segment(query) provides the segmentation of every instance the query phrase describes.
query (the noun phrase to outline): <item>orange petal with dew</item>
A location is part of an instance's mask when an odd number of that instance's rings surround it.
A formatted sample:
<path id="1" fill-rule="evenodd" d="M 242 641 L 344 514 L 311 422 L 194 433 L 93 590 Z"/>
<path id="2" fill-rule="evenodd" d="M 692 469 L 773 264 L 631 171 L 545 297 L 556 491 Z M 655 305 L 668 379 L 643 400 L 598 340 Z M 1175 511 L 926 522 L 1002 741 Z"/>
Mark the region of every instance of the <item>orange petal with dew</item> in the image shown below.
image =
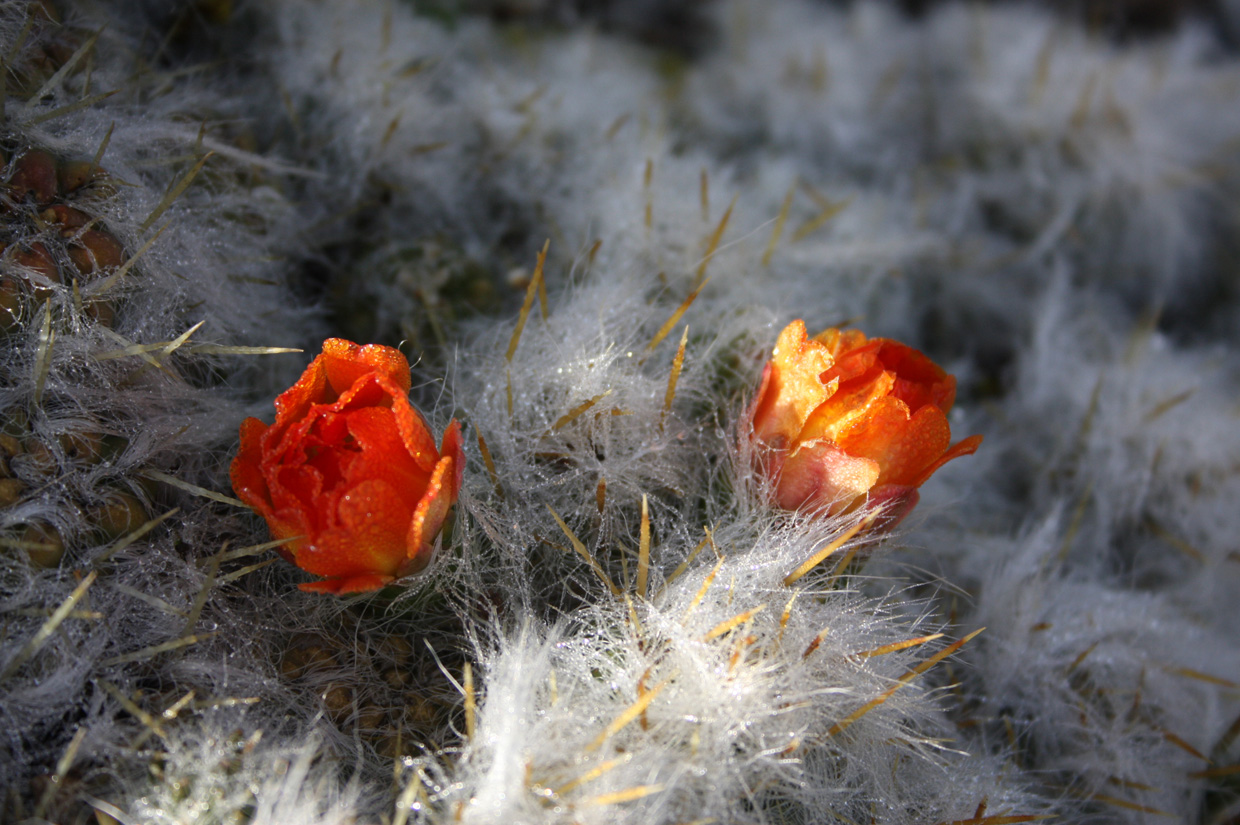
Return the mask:
<path id="1" fill-rule="evenodd" d="M 919 486 L 923 483 L 935 472 L 949 461 L 962 456 L 974 454 L 983 441 L 983 435 L 977 434 L 962 440 L 945 451 L 943 455 L 926 467 L 924 471 L 911 482 L 912 486 Z"/>
<path id="2" fill-rule="evenodd" d="M 876 339 L 856 349 L 841 351 L 835 358 L 833 365 L 819 377 L 824 384 L 834 381 L 843 387 L 854 381 L 870 382 L 877 373 L 883 371 L 884 367 L 878 357 L 882 344 L 882 339 Z"/>
<path id="3" fill-rule="evenodd" d="M 328 386 L 338 396 L 354 385 L 360 378 L 376 373 L 386 378 L 400 388 L 400 394 L 407 393 L 412 385 L 408 362 L 404 355 L 394 348 L 373 344 L 362 346 L 344 339 L 333 338 L 324 341 L 322 354 L 315 360 L 321 363 Z"/>
<path id="4" fill-rule="evenodd" d="M 325 402 L 328 387 L 325 373 L 322 367 L 321 356 L 313 361 L 294 384 L 275 399 L 276 421 L 274 429 L 283 430 L 289 423 L 299 421 L 306 413 L 312 404 Z"/>
<path id="5" fill-rule="evenodd" d="M 759 382 L 758 390 L 754 397 L 741 416 L 741 421 L 748 424 L 753 438 L 759 438 L 757 417 L 760 410 L 766 411 L 773 402 L 773 395 L 771 391 L 773 370 L 771 363 L 767 362 L 764 366 Z M 764 426 L 764 430 L 770 428 Z"/>
<path id="6" fill-rule="evenodd" d="M 429 562 L 435 536 L 440 532 L 449 511 L 456 498 L 454 460 L 451 456 L 444 456 L 436 466 L 425 493 L 415 509 L 412 521 L 408 526 L 406 546 L 407 550 L 407 561 L 402 572 L 410 573 L 422 569 Z"/>
<path id="7" fill-rule="evenodd" d="M 834 390 L 835 386 L 825 386 L 819 378 L 834 362 L 825 345 L 808 338 L 803 321 L 797 320 L 787 326 L 780 334 L 769 365 L 769 376 L 764 376 L 765 387 L 753 414 L 754 437 L 775 449 L 791 444 L 814 409 L 829 397 Z"/>
<path id="8" fill-rule="evenodd" d="M 906 403 L 913 412 L 928 404 L 933 404 L 945 413 L 954 405 L 956 382 L 954 376 L 949 375 L 922 352 L 899 342 L 888 339 L 875 339 L 883 342 L 878 354 L 884 368 L 896 374 L 897 378 L 892 394 Z"/>
<path id="9" fill-rule="evenodd" d="M 823 344 L 833 358 L 839 358 L 842 353 L 860 348 L 867 343 L 867 337 L 862 331 L 853 329 L 843 330 L 836 328 L 830 328 L 814 336 L 814 340 Z"/>
<path id="10" fill-rule="evenodd" d="M 424 472 L 429 475 L 433 470 L 439 457 L 431 432 L 422 416 L 403 395 L 391 406 L 398 432 L 407 452 Z"/>
<path id="11" fill-rule="evenodd" d="M 800 435 L 800 440 L 804 442 L 825 438 L 837 442 L 840 436 L 862 419 L 868 412 L 871 406 L 889 394 L 895 379 L 891 373 L 877 369 L 872 371 L 868 381 L 851 381 L 840 386 L 837 392 L 815 409 L 807 421 Z"/>
<path id="12" fill-rule="evenodd" d="M 303 569 L 316 575 L 337 578 L 347 578 L 364 574 L 394 576 L 405 558 L 409 508 L 400 493 L 384 480 L 367 480 L 354 485 L 341 496 L 337 505 L 333 526 L 322 531 L 296 553 L 296 563 Z"/>
<path id="13" fill-rule="evenodd" d="M 801 447 L 784 462 L 776 490 L 777 503 L 784 509 L 823 508 L 831 512 L 840 512 L 874 485 L 880 474 L 880 466 L 871 459 L 850 455 L 828 440 L 821 440 Z"/>
<path id="14" fill-rule="evenodd" d="M 935 406 L 924 406 L 910 417 L 908 406 L 896 398 L 886 397 L 876 402 L 863 420 L 840 437 L 839 446 L 851 455 L 864 456 L 877 462 L 882 469 L 877 484 L 893 484 L 914 486 L 926 477 L 925 469 L 941 457 L 950 443 L 950 429 L 945 414 Z"/>
<path id="15" fill-rule="evenodd" d="M 261 437 L 269 427 L 257 418 L 246 418 L 240 429 L 240 449 L 230 466 L 230 480 L 234 491 L 241 500 L 264 516 L 270 509 L 270 500 L 261 465 Z"/>
<path id="16" fill-rule="evenodd" d="M 398 408 L 367 407 L 347 412 L 343 417 L 352 440 L 349 449 L 341 445 L 334 447 L 337 453 L 356 452 L 346 471 L 344 484 L 349 485 L 366 480 L 384 480 L 403 497 L 406 513 L 411 512 L 416 502 L 417 491 L 424 489 L 435 463 L 426 471 L 413 458 L 397 426 L 400 416 Z"/>

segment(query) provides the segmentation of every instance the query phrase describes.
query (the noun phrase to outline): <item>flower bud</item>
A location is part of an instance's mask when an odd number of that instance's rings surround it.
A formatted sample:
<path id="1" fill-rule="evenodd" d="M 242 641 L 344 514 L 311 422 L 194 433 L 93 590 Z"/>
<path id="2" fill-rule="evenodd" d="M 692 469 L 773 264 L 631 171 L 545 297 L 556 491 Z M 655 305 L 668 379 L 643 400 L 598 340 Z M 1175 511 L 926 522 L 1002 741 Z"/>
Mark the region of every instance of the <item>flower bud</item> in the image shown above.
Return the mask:
<path id="1" fill-rule="evenodd" d="M 956 380 L 918 351 L 890 339 L 868 339 L 862 332 L 829 329 L 811 339 L 800 319 L 784 329 L 764 371 L 756 398 L 745 414 L 755 444 L 755 466 L 774 483 L 774 501 L 784 509 L 816 509 L 837 515 L 865 503 L 884 512 L 884 527 L 893 526 L 918 503 L 917 488 L 947 461 L 976 451 L 983 437 L 975 434 L 951 446 L 947 414 L 954 402 Z"/>
<path id="2" fill-rule="evenodd" d="M 396 349 L 377 345 L 362 346 L 340 339 L 330 339 L 296 384 L 276 399 L 276 421 L 271 427 L 252 417 L 241 424 L 241 449 L 230 470 L 235 494 L 266 519 L 274 539 L 292 538 L 280 551 L 301 568 L 326 579 L 300 586 L 304 590 L 344 594 L 377 590 L 398 577 L 421 570 L 429 562 L 433 544 L 460 490 L 465 456 L 458 422 L 450 423 L 437 450 L 426 422 L 406 398 L 410 387 L 409 363 Z"/>

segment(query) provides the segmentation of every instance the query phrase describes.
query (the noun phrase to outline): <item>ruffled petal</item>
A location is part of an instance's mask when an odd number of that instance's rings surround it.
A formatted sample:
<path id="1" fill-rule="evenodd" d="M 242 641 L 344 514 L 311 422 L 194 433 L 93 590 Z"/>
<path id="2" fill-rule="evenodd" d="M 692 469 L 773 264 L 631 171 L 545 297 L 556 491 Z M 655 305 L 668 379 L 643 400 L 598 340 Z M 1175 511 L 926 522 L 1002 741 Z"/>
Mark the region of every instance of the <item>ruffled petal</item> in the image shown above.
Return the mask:
<path id="1" fill-rule="evenodd" d="M 769 365 L 769 375 L 764 375 L 764 387 L 753 414 L 754 437 L 769 446 L 777 449 L 792 444 L 812 411 L 834 392 L 834 385 L 824 386 L 819 376 L 832 366 L 833 360 L 826 346 L 807 337 L 804 322 L 797 320 L 788 325 L 780 334 Z"/>
<path id="2" fill-rule="evenodd" d="M 365 574 L 395 575 L 406 555 L 406 534 L 409 524 L 409 510 L 401 495 L 386 481 L 368 480 L 355 485 L 340 497 L 332 527 L 312 536 L 296 554 L 296 563 L 303 569 L 316 575 L 332 577 L 350 577 Z"/>
<path id="3" fill-rule="evenodd" d="M 949 461 L 962 456 L 974 454 L 983 441 L 983 435 L 977 434 L 962 440 L 948 449 L 936 460 L 927 466 L 924 471 L 913 479 L 912 486 L 919 486 L 923 483 L 935 472 Z"/>
<path id="4" fill-rule="evenodd" d="M 908 406 L 902 401 L 893 397 L 885 397 L 873 405 L 868 416 L 840 437 L 839 446 L 849 454 L 873 459 L 883 469 L 876 484 L 896 484 L 917 486 L 914 482 L 925 477 L 924 469 L 942 456 L 950 442 L 950 429 L 945 414 L 935 406 L 924 406 L 910 417 Z"/>
<path id="5" fill-rule="evenodd" d="M 936 406 L 944 413 L 949 412 L 954 403 L 956 383 L 954 376 L 949 375 L 929 358 L 919 351 L 902 343 L 888 339 L 875 339 L 883 342 L 878 356 L 885 369 L 897 375 L 892 394 L 907 404 L 912 413 L 929 404 Z"/>
<path id="6" fill-rule="evenodd" d="M 240 449 L 230 466 L 230 479 L 232 487 L 238 498 L 262 515 L 266 515 L 271 510 L 271 501 L 261 465 L 262 456 L 260 444 L 261 437 L 269 427 L 257 418 L 246 418 L 240 428 Z"/>
<path id="7" fill-rule="evenodd" d="M 882 343 L 881 339 L 875 339 L 857 349 L 840 351 L 831 367 L 820 375 L 820 381 L 825 384 L 835 382 L 842 386 L 846 386 L 854 381 L 869 383 L 884 368 L 878 356 Z"/>
<path id="8" fill-rule="evenodd" d="M 273 473 L 268 474 L 273 504 L 277 511 L 296 510 L 311 513 L 320 509 L 323 495 L 322 477 L 319 471 L 302 463 L 276 466 Z M 306 519 L 317 523 L 320 519 Z"/>
<path id="9" fill-rule="evenodd" d="M 814 410 L 801 432 L 799 441 L 806 442 L 825 438 L 834 441 L 867 414 L 872 405 L 889 394 L 894 383 L 894 376 L 880 368 L 872 369 L 866 380 L 854 380 L 840 386 L 836 393 Z"/>
<path id="10" fill-rule="evenodd" d="M 867 338 L 865 334 L 859 330 L 852 329 L 846 330 L 841 330 L 837 328 L 830 328 L 814 336 L 814 340 L 823 344 L 833 358 L 838 358 L 842 352 L 858 349 L 866 344 Z"/>
<path id="11" fill-rule="evenodd" d="M 276 419 L 276 428 L 281 431 L 290 422 L 295 422 L 302 419 L 312 404 L 323 403 L 328 400 L 325 395 L 329 389 L 321 355 L 314 359 L 295 384 L 275 399 Z"/>
<path id="12" fill-rule="evenodd" d="M 764 365 L 756 394 L 741 414 L 741 421 L 744 426 L 741 434 L 747 434 L 754 438 L 758 438 L 758 424 L 757 417 L 759 410 L 766 410 L 773 402 L 773 395 L 771 388 L 773 368 L 769 361 Z"/>
<path id="13" fill-rule="evenodd" d="M 395 410 L 382 407 L 369 407 L 349 412 L 345 415 L 352 448 L 359 451 L 346 472 L 346 483 L 350 485 L 368 479 L 385 481 L 402 496 L 407 512 L 411 512 L 430 479 L 430 472 L 422 469 L 409 453 L 396 425 L 397 415 Z M 344 449 L 343 445 L 337 445 L 337 451 Z"/>
<path id="14" fill-rule="evenodd" d="M 840 512 L 869 490 L 879 478 L 880 468 L 876 462 L 867 458 L 850 455 L 828 440 L 822 440 L 802 447 L 784 461 L 776 489 L 776 500 L 780 507 L 788 509 L 821 508 L 833 513 Z"/>
<path id="15" fill-rule="evenodd" d="M 324 342 L 321 360 L 327 384 L 337 396 L 341 395 L 360 379 L 371 374 L 377 374 L 386 378 L 400 388 L 401 396 L 410 390 L 411 378 L 407 359 L 395 348 L 372 344 L 363 346 L 343 339 L 332 338 Z"/>
<path id="16" fill-rule="evenodd" d="M 261 465 L 272 502 L 277 509 L 300 506 L 310 506 L 317 489 L 312 478 L 299 476 L 297 472 L 306 462 L 306 439 L 318 416 L 309 414 L 315 405 L 310 405 L 301 419 L 294 421 L 277 422 L 261 436 Z M 285 469 L 293 469 L 293 473 L 287 473 Z"/>
<path id="17" fill-rule="evenodd" d="M 433 470 L 440 455 L 436 449 L 433 437 L 424 419 L 403 395 L 392 407 L 397 430 L 407 452 L 428 476 Z"/>
<path id="18" fill-rule="evenodd" d="M 425 493 L 415 509 L 412 522 L 409 526 L 406 544 L 408 559 L 403 572 L 410 573 L 422 569 L 429 561 L 435 536 L 439 533 L 450 509 L 456 498 L 454 465 L 455 461 L 451 456 L 443 456 L 437 465 Z"/>

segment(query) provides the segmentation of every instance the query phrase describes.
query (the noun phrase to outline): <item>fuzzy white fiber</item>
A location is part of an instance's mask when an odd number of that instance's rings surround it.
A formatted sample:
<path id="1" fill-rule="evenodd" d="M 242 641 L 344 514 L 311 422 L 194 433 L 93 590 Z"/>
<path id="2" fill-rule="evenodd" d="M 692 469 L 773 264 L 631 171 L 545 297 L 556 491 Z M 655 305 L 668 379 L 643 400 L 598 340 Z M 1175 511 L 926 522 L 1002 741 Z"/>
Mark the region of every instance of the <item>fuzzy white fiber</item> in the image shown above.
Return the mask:
<path id="1" fill-rule="evenodd" d="M 796 823 L 1233 822 L 1240 813 L 1240 642 L 1235 635 L 1240 584 L 1240 280 L 1240 59 L 1236 2 L 1148 37 L 1113 40 L 1036 4 L 937 3 L 915 18 L 895 4 L 802 0 L 629 3 L 382 0 L 177 3 L 71 0 L 51 25 L 32 1 L 0 3 L 0 54 L 5 60 L 0 275 L 33 294 L 0 351 L 0 429 L 22 446 L 0 468 L 21 492 L 0 515 L 0 822 L 327 825 L 350 823 Z M 272 554 L 263 522 L 229 497 L 227 470 L 246 414 L 271 419 L 271 404 L 330 335 L 402 346 L 413 362 L 413 399 L 438 434 L 454 417 L 464 425 L 468 464 L 454 518 L 427 569 L 380 593 L 341 599 L 298 591 L 306 576 Z M 780 512 L 754 464 L 744 414 L 780 329 L 799 317 L 813 331 L 843 324 L 918 347 L 959 378 L 952 437 L 986 436 L 977 454 L 951 462 L 924 484 L 920 507 L 890 534 L 850 533 L 863 516 Z M 56 282 L 15 261 L 16 250 L 56 238 L 44 214 L 8 188 L 17 159 L 36 148 L 64 160 L 98 158 L 111 188 L 81 206 L 132 258 L 122 278 Z M 41 566 L 27 556 L 29 524 L 51 525 L 64 540 L 64 558 Z M 115 502 L 137 502 L 138 522 L 105 536 L 98 513 Z M 806 576 L 789 574 L 835 540 L 839 549 Z M 117 308 L 109 324 L 82 309 L 97 298 Z M 100 439 L 102 459 L 74 446 Z"/>

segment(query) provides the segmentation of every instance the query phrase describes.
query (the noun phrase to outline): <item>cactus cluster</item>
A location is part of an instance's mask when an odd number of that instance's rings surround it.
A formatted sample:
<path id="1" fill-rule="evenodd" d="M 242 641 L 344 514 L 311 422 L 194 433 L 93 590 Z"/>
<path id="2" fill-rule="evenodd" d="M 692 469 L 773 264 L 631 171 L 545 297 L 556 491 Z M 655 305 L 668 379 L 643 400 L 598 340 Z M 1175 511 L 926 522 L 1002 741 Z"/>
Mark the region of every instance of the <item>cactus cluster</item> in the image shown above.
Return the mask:
<path id="1" fill-rule="evenodd" d="M 20 342 L 37 336 L 46 322 L 50 331 L 54 303 L 59 317 L 72 312 L 70 323 L 111 326 L 116 312 L 104 289 L 92 294 L 91 287 L 117 271 L 127 259 L 122 243 L 108 231 L 102 215 L 91 215 L 93 204 L 113 193 L 105 171 L 90 160 L 62 160 L 36 146 L 16 149 L 4 165 L 3 236 L 0 246 L 3 272 L 0 276 L 0 323 L 6 336 Z M 69 473 L 69 467 L 92 467 L 106 462 L 124 449 L 125 438 L 105 432 L 102 423 L 52 434 L 32 431 L 28 415 L 20 406 L 8 413 L 3 441 L 4 461 L 0 505 L 17 511 L 31 495 L 44 495 L 41 489 Z M 77 528 L 106 541 L 136 529 L 148 518 L 145 504 L 131 492 L 120 486 L 61 506 L 75 507 L 86 515 L 86 526 Z M 29 562 L 40 567 L 55 567 L 63 556 L 66 540 L 54 523 L 34 521 L 14 526 L 14 548 L 26 549 Z M 8 385 L 19 383 L 19 376 L 8 376 Z"/>
<path id="2" fill-rule="evenodd" d="M 4 105 L 0 136 L 0 542 L 0 587 L 6 632 L 0 686 L 6 735 L 0 755 L 2 817 L 80 818 L 83 794 L 104 790 L 130 767 L 101 757 L 108 734 L 83 744 L 82 719 L 101 719 L 99 697 L 123 695 L 122 704 L 158 691 L 148 657 L 135 669 L 131 655 L 181 637 L 180 629 L 153 620 L 148 611 L 183 622 L 203 611 L 192 606 L 201 573 L 191 533 L 215 506 L 186 494 L 215 469 L 212 451 L 229 449 L 241 405 L 225 383 L 254 352 L 240 344 L 258 309 L 219 305 L 212 295 L 227 285 L 215 280 L 243 236 L 264 252 L 234 266 L 235 292 L 284 289 L 271 275 L 281 201 L 233 141 L 216 141 L 181 122 L 190 112 L 155 114 L 150 103 L 155 76 L 134 80 L 121 35 L 69 3 L 6 3 L 0 15 Z M 213 151 L 223 155 L 203 177 L 236 189 L 236 195 L 190 209 L 192 180 Z M 54 769 L 66 747 L 95 755 Z M 222 247 L 203 242 L 220 230 L 230 238 Z M 179 587 L 162 575 L 176 568 Z M 227 526 L 212 535 L 227 543 Z M 199 98 L 200 112 L 215 104 Z"/>
<path id="3" fill-rule="evenodd" d="M 13 0 L 0 10 L 0 823 L 203 823 L 944 823 L 1234 821 L 1239 810 L 1240 657 L 1233 630 L 1240 447 L 1234 428 L 1240 298 L 1234 275 L 1240 184 L 1240 7 L 1223 1 L 1146 39 L 1109 40 L 1072 18 L 1035 6 L 737 0 L 659 3 L 528 2 Z M 337 337 L 400 348 L 411 364 L 409 396 L 434 440 L 459 421 L 467 470 L 422 568 L 347 597 L 308 592 L 287 532 L 273 536 L 228 478 L 246 417 L 272 421 L 272 406 L 324 344 Z M 829 459 L 820 420 L 785 430 L 767 389 L 780 331 L 796 320 L 906 342 L 956 376 L 955 402 L 935 371 L 936 433 L 986 436 L 977 454 L 902 479 L 918 509 L 883 533 L 862 503 L 867 485 L 839 497 L 819 461 L 788 475 L 787 485 L 817 484 L 823 500 L 780 488 L 789 433 Z M 801 381 L 821 409 L 837 387 L 819 373 Z"/>

